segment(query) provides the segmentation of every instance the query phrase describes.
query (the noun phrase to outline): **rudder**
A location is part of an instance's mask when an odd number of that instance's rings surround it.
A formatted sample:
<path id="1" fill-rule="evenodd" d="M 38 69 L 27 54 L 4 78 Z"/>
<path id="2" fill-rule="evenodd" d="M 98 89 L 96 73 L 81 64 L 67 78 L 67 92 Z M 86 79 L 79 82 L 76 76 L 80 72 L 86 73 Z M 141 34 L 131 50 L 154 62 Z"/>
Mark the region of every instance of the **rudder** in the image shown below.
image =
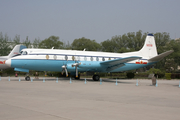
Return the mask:
<path id="1" fill-rule="evenodd" d="M 154 36 L 153 34 L 148 34 L 146 37 L 144 45 L 140 51 L 139 50 L 140 54 L 144 57 L 142 58 L 145 58 L 149 59 L 155 56 L 157 56 L 157 50 L 155 41 Z"/>

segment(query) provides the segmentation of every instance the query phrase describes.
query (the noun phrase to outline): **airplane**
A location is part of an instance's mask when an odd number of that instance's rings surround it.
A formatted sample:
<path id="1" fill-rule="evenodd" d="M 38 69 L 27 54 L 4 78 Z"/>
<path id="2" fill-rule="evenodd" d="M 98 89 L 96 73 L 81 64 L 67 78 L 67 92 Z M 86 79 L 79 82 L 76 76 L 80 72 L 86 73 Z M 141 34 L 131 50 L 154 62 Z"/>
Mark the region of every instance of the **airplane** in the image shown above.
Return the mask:
<path id="1" fill-rule="evenodd" d="M 46 49 L 41 49 L 32 51 L 28 53 L 27 53 L 26 49 L 23 49 L 22 55 L 6 60 L 5 64 L 6 64 L 10 67 L 14 68 L 15 71 L 27 72 L 28 74 L 29 70 L 43 71 L 60 71 L 65 72 L 66 76 L 68 76 L 69 71 L 71 75 L 75 75 L 75 78 L 78 79 L 80 78 L 79 72 L 89 72 L 93 73 L 98 72 L 121 72 L 125 71 L 132 70 L 148 66 L 156 63 L 173 52 L 173 50 L 168 51 L 158 55 L 155 42 L 154 35 L 150 33 L 146 37 L 144 45 L 141 50 L 133 52 L 121 53 L 100 52 L 92 51 L 88 51 L 68 50 Z M 100 79 L 100 76 L 96 74 L 93 75 L 93 80 L 97 81 L 98 80 Z M 30 80 L 30 76 L 26 76 L 25 80 Z"/>
<path id="2" fill-rule="evenodd" d="M 5 61 L 10 58 L 14 57 L 21 54 L 20 51 L 25 48 L 26 48 L 26 46 L 20 45 L 16 45 L 13 49 L 9 54 L 8 56 L 0 56 L 0 69 L 6 69 L 11 68 L 5 64 Z"/>

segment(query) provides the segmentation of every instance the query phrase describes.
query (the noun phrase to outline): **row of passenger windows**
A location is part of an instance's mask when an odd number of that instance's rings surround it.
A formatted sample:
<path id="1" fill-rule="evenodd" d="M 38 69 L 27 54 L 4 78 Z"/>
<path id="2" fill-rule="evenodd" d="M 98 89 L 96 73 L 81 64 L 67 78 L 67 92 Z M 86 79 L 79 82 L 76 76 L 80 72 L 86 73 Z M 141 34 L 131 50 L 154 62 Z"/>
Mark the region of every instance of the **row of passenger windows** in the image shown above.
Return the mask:
<path id="1" fill-rule="evenodd" d="M 106 57 L 89 57 L 83 56 L 85 57 L 75 56 L 77 57 L 73 56 L 69 56 L 65 55 L 65 60 L 74 60 L 72 61 L 77 60 L 81 61 L 79 60 L 90 61 L 88 60 L 93 61 L 102 61 L 115 59 L 117 58 L 109 58 L 111 57 L 107 58 L 108 57 L 104 58 Z M 27 51 L 21 51 L 21 55 L 27 55 L 28 54 Z M 55 59 L 57 59 L 57 56 L 55 55 L 52 57 Z M 47 55 L 46 54 L 46 59 L 47 57 L 48 56 L 49 59 L 49 55 Z M 71 57 L 72 57 L 72 58 L 71 59 Z"/>
<path id="2" fill-rule="evenodd" d="M 79 60 L 83 61 L 81 60 L 88 61 L 102 61 L 115 59 L 117 58 L 112 58 L 108 57 L 110 58 L 105 57 L 107 58 L 103 57 L 91 57 L 83 56 L 85 57 L 75 56 L 77 57 L 73 56 L 69 56 L 65 55 L 64 59 L 67 60 L 74 60 L 72 61 L 76 60 L 81 61 Z M 27 51 L 21 51 L 21 55 L 27 55 L 28 54 Z M 47 53 L 46 58 L 47 59 L 49 59 L 49 55 Z M 55 59 L 57 59 L 57 56 L 55 55 L 52 57 Z"/>
<path id="3" fill-rule="evenodd" d="M 72 56 L 67 56 L 66 54 L 65 59 L 66 60 L 77 60 L 81 61 L 79 60 L 90 61 L 88 60 L 93 61 L 102 61 L 115 59 L 116 58 L 112 58 L 108 57 L 110 58 L 100 57 L 89 57 L 83 56 L 85 57 L 76 56 L 78 57 Z"/>

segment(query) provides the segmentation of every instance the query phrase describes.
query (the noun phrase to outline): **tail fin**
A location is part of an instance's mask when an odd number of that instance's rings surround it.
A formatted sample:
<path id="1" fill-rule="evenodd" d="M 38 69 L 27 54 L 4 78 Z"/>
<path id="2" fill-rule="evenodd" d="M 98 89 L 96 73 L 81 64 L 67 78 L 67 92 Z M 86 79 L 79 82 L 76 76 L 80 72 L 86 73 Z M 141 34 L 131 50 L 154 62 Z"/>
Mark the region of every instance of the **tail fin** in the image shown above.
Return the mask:
<path id="1" fill-rule="evenodd" d="M 23 45 L 16 45 L 10 53 L 9 52 L 8 58 L 14 57 L 15 56 L 21 53 L 20 52 L 20 51 L 25 48 L 27 47 Z"/>
<path id="2" fill-rule="evenodd" d="M 149 59 L 153 57 L 157 56 L 157 52 L 156 45 L 155 41 L 154 36 L 153 34 L 148 34 L 145 40 L 145 41 L 144 45 L 140 51 L 139 51 L 141 55 L 145 58 Z"/>

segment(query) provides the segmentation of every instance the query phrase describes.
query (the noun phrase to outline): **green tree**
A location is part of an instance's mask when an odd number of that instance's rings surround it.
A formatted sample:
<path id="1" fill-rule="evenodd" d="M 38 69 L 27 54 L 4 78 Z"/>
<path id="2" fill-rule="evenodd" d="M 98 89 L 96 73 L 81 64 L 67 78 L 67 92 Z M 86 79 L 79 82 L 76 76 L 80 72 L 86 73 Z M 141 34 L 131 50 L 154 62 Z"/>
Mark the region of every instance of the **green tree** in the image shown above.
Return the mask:
<path id="1" fill-rule="evenodd" d="M 94 40 L 92 40 L 82 37 L 83 38 L 75 39 L 71 45 L 72 47 L 72 49 L 77 50 L 82 50 L 86 49 L 88 51 L 99 51 L 101 48 L 100 44 L 98 43 Z"/>
<path id="2" fill-rule="evenodd" d="M 2 32 L 0 32 L 0 44 L 1 42 L 0 47 L 0 56 L 5 56 L 9 54 L 11 50 L 10 43 L 9 44 L 10 40 L 10 39 L 7 35 L 6 33 L 4 37 Z"/>
<path id="3" fill-rule="evenodd" d="M 31 43 L 29 39 L 28 40 L 28 36 L 27 36 L 25 41 L 23 42 L 23 46 L 24 44 L 27 48 L 31 47 L 31 45 L 30 47 Z"/>
<path id="4" fill-rule="evenodd" d="M 13 40 L 13 49 L 16 45 L 20 44 L 20 35 L 16 35 L 14 39 Z"/>
<path id="5" fill-rule="evenodd" d="M 66 44 L 66 42 L 63 42 L 63 49 L 68 49 L 66 50 L 71 49 L 72 49 L 71 44 L 70 45 L 69 40 Z"/>
<path id="6" fill-rule="evenodd" d="M 62 49 L 63 47 L 63 42 L 59 41 L 59 37 L 57 36 L 50 36 L 50 37 L 44 40 L 39 43 L 39 47 L 42 48 L 51 49 L 53 47 L 56 49 Z"/>
<path id="7" fill-rule="evenodd" d="M 39 48 L 39 43 L 40 45 L 41 41 L 38 37 L 38 39 L 34 38 L 36 39 L 33 41 L 33 48 Z"/>
<path id="8" fill-rule="evenodd" d="M 108 40 L 101 42 L 102 50 L 104 52 L 114 52 L 114 48 L 113 43 L 112 41 L 108 39 Z"/>
<path id="9" fill-rule="evenodd" d="M 102 51 L 111 52 L 116 52 L 121 53 L 126 52 L 137 51 L 141 49 L 144 43 L 146 35 L 147 35 L 146 33 L 143 35 L 141 30 L 139 30 L 139 31 L 135 33 L 136 32 L 130 32 L 126 34 L 121 35 L 123 36 L 118 35 L 120 36 L 114 36 L 110 39 L 112 40 L 107 40 L 101 43 L 102 47 Z"/>
<path id="10" fill-rule="evenodd" d="M 127 33 L 127 37 L 126 38 L 128 42 L 128 43 L 127 47 L 131 50 L 129 51 L 138 51 L 143 47 L 145 40 L 145 39 L 147 35 L 147 33 L 142 34 L 142 32 L 140 29 L 139 31 L 135 33 L 136 32 L 131 32 Z"/>
<path id="11" fill-rule="evenodd" d="M 154 36 L 156 43 L 157 50 L 158 54 L 160 54 L 169 50 L 171 50 L 171 48 L 170 47 L 166 47 L 170 45 L 171 44 L 169 44 L 171 39 L 170 38 L 169 33 L 164 32 L 162 33 L 157 32 L 157 33 L 154 34 Z M 155 64 L 155 68 L 156 68 L 160 69 L 165 70 L 164 64 L 165 66 L 167 59 L 169 59 L 170 56 L 168 56 L 166 57 L 157 63 Z"/>
<path id="12" fill-rule="evenodd" d="M 165 52 L 166 51 L 165 47 L 168 43 L 169 45 L 170 40 L 171 40 L 169 35 L 170 34 L 165 32 L 161 33 L 158 32 L 154 34 L 154 36 L 156 43 L 157 50 L 159 54 Z"/>
<path id="13" fill-rule="evenodd" d="M 171 41 L 167 43 L 165 47 L 166 51 L 169 50 L 174 50 L 174 52 L 167 57 L 169 60 L 173 61 L 173 64 L 177 65 L 176 66 L 176 68 L 174 65 L 175 70 L 177 70 L 177 66 L 179 66 L 180 66 L 180 39 L 176 39 L 178 40 L 171 40 Z M 172 63 L 171 64 L 170 62 L 171 66 L 173 66 Z M 168 61 L 165 62 L 168 63 Z"/>

